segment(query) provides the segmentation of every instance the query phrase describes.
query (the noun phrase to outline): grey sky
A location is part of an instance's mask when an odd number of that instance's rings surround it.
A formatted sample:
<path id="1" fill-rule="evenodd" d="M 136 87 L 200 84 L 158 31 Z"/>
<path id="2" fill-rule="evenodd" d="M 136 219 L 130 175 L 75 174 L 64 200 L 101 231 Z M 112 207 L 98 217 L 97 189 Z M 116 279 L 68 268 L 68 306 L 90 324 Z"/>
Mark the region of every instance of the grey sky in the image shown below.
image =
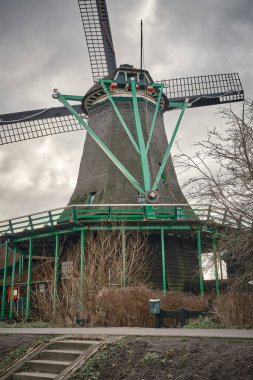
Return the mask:
<path id="1" fill-rule="evenodd" d="M 128 63 L 139 66 L 139 40 L 140 18 L 144 19 L 145 65 L 155 80 L 184 76 L 231 72 L 239 72 L 247 96 L 253 96 L 253 72 L 252 68 L 253 56 L 252 42 L 253 28 L 253 0 L 107 0 L 113 38 L 118 63 Z M 64 93 L 84 94 L 92 83 L 91 73 L 88 56 L 77 0 L 0 0 L 0 114 L 59 105 L 51 97 L 52 89 L 57 88 Z M 0 147 L 0 220 L 22 214 L 63 206 L 68 202 L 76 181 L 85 133 L 81 132 L 60 135 Z M 207 128 L 215 125 L 220 128 L 224 128 L 224 122 L 216 113 L 217 107 L 208 107 L 200 109 L 188 110 L 178 136 L 186 150 L 190 148 L 192 142 L 205 137 Z M 169 134 L 177 113 L 167 113 L 165 119 Z"/>

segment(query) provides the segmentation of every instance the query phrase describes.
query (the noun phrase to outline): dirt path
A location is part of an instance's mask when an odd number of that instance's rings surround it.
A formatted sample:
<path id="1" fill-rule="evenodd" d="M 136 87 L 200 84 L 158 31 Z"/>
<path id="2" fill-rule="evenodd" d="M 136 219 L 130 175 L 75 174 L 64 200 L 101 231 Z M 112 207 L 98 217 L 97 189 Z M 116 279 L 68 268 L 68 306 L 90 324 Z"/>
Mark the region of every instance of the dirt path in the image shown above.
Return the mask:
<path id="1" fill-rule="evenodd" d="M 2 360 L 6 355 L 20 346 L 24 347 L 28 347 L 34 343 L 38 338 L 38 336 L 32 335 L 1 335 L 0 338 L 0 360 Z"/>
<path id="2" fill-rule="evenodd" d="M 101 352 L 81 369 L 79 373 L 72 376 L 72 379 L 95 380 L 117 380 L 121 379 L 134 380 L 169 380 L 187 380 L 208 379 L 213 380 L 217 379 L 228 380 L 253 380 L 253 340 L 246 340 L 218 339 L 210 338 L 191 338 L 181 337 L 177 338 L 165 337 L 128 337 L 107 349 L 107 351 Z"/>

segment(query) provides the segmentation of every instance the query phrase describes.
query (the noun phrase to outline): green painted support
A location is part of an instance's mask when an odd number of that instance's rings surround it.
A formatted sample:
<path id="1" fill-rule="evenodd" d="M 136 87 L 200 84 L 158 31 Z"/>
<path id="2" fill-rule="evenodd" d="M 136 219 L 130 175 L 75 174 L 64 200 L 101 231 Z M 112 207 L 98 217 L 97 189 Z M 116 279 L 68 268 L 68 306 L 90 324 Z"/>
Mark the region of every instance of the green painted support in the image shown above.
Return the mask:
<path id="1" fill-rule="evenodd" d="M 33 221 L 31 216 L 29 216 L 28 215 L 29 225 L 32 231 L 34 229 L 33 225 Z"/>
<path id="2" fill-rule="evenodd" d="M 72 208 L 72 214 L 73 222 L 76 223 L 78 222 L 77 218 L 76 209 L 74 205 Z"/>
<path id="3" fill-rule="evenodd" d="M 55 318 L 56 314 L 57 305 L 58 287 L 58 274 L 59 248 L 59 235 L 57 232 L 55 235 L 55 253 L 54 278 L 54 282 L 53 301 L 53 318 Z"/>
<path id="4" fill-rule="evenodd" d="M 152 189 L 155 190 L 156 190 L 163 174 L 164 170 L 170 154 L 176 135 L 178 130 L 185 111 L 187 107 L 187 100 L 182 107 L 182 109 L 175 127 L 171 138 L 167 149 L 160 167 L 156 178 L 153 185 Z"/>
<path id="5" fill-rule="evenodd" d="M 133 145 L 136 150 L 138 154 L 140 154 L 140 150 L 132 135 L 121 114 L 113 99 L 108 90 L 105 84 L 105 81 L 101 79 L 100 82 L 110 102 L 124 129 Z"/>
<path id="6" fill-rule="evenodd" d="M 9 220 L 9 228 L 12 234 L 13 232 L 14 234 L 13 225 L 12 227 L 12 222 L 13 221 Z"/>
<path id="7" fill-rule="evenodd" d="M 25 319 L 28 320 L 30 315 L 30 306 L 31 288 L 31 283 L 32 265 L 32 255 L 33 247 L 32 242 L 33 242 L 31 238 L 29 240 L 29 253 L 28 264 L 27 283 L 27 291 L 26 302 Z"/>
<path id="8" fill-rule="evenodd" d="M 213 256 L 215 271 L 215 275 L 216 291 L 216 295 L 219 296 L 220 294 L 219 283 L 218 268 L 217 263 L 216 246 L 216 239 L 215 234 L 212 235 L 213 251 Z"/>
<path id="9" fill-rule="evenodd" d="M 146 192 L 151 189 L 150 188 L 150 173 L 148 160 L 143 133 L 142 128 L 139 112 L 138 103 L 136 93 L 136 84 L 135 80 L 131 78 L 131 90 L 132 94 L 133 102 L 134 117 L 136 130 L 138 139 L 138 143 L 140 151 L 140 156 L 142 172 L 143 182 L 145 192 Z"/>
<path id="10" fill-rule="evenodd" d="M 17 252 L 16 247 L 14 247 L 13 251 L 13 255 L 12 272 L 11 283 L 10 300 L 9 318 L 11 320 L 13 315 L 13 311 L 14 295 L 14 288 L 15 274 L 16 258 Z"/>
<path id="11" fill-rule="evenodd" d="M 64 96 L 58 92 L 57 91 L 54 95 L 58 98 L 60 102 L 64 105 L 79 122 L 89 134 L 91 137 L 98 145 L 110 159 L 115 165 L 130 182 L 135 188 L 138 192 L 142 194 L 146 192 L 145 191 L 140 185 L 138 182 L 125 167 L 117 158 L 106 145 L 98 136 L 89 126 L 73 107 L 68 103 Z"/>
<path id="12" fill-rule="evenodd" d="M 4 320 L 5 316 L 6 301 L 7 281 L 7 269 L 8 265 L 9 249 L 9 244 L 7 240 L 5 243 L 5 253 L 4 266 L 4 270 L 3 287 L 2 296 L 1 313 L 1 320 Z"/>
<path id="13" fill-rule="evenodd" d="M 197 240 L 198 254 L 199 268 L 200 286 L 200 292 L 202 299 L 204 296 L 204 282 L 203 277 L 202 260 L 202 250 L 201 237 L 201 233 L 198 229 L 197 234 Z"/>
<path id="14" fill-rule="evenodd" d="M 161 245 L 162 263 L 162 270 L 163 288 L 163 293 L 166 294 L 167 287 L 166 284 L 166 266 L 165 251 L 164 234 L 164 230 L 165 229 L 161 228 Z"/>
<path id="15" fill-rule="evenodd" d="M 79 232 L 83 229 L 91 231 L 112 231 L 122 230 L 121 226 L 110 225 L 108 226 L 88 226 L 90 227 L 77 226 L 67 229 L 58 230 L 57 232 L 59 235 L 68 233 Z M 137 226 L 135 225 L 125 226 L 124 228 L 129 231 L 133 230 L 133 231 L 137 230 L 144 231 L 155 231 L 160 230 L 161 226 L 157 225 L 141 225 Z M 50 231 L 50 232 L 38 234 L 39 235 L 26 236 L 21 238 L 13 239 L 13 245 L 30 239 L 35 240 L 40 238 L 44 238 L 55 235 L 55 231 Z M 178 230 L 176 231 L 192 230 L 192 223 L 190 224 L 168 224 L 162 228 L 169 231 Z M 207 229 L 207 231 L 212 232 L 212 230 Z"/>
<path id="16" fill-rule="evenodd" d="M 65 94 L 64 96 L 66 100 L 71 101 L 77 101 L 82 102 L 83 96 L 73 95 L 69 95 Z"/>
<path id="17" fill-rule="evenodd" d="M 53 226 L 54 225 L 51 211 L 48 212 L 50 225 Z"/>
<path id="18" fill-rule="evenodd" d="M 160 88 L 160 90 L 157 102 L 155 109 L 155 110 L 152 121 L 150 130 L 149 135 L 148 141 L 146 147 L 146 152 L 148 153 L 150 145 L 154 130 L 159 108 L 163 92 L 164 86 L 164 84 L 162 84 Z"/>
<path id="19" fill-rule="evenodd" d="M 85 230 L 83 229 L 81 230 L 80 243 L 80 284 L 80 311 L 83 311 L 84 309 L 84 304 L 83 300 L 84 296 L 84 274 L 85 256 Z"/>
<path id="20" fill-rule="evenodd" d="M 122 232 L 122 286 L 125 287 L 126 285 L 126 237 L 125 230 L 123 227 Z"/>
<path id="21" fill-rule="evenodd" d="M 169 107 L 180 108 L 182 108 L 184 104 L 184 102 L 169 102 Z"/>

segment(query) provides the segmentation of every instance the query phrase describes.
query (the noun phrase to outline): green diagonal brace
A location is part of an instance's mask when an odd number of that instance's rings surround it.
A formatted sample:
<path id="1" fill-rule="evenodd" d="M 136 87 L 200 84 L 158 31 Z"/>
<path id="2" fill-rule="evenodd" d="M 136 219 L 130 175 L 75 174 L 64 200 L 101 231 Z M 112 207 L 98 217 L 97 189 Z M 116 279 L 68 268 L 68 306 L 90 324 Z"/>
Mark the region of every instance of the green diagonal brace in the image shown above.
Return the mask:
<path id="1" fill-rule="evenodd" d="M 5 243 L 5 250 L 4 269 L 4 277 L 2 287 L 2 295 L 1 314 L 1 320 L 4 320 L 5 316 L 6 300 L 7 281 L 7 269 L 8 265 L 9 249 L 9 244 L 7 240 Z"/>
<path id="2" fill-rule="evenodd" d="M 146 148 L 146 151 L 148 154 L 149 148 L 153 134 L 157 117 L 158 112 L 160 103 L 162 97 L 164 86 L 164 84 L 162 84 L 160 90 L 159 96 L 157 102 L 154 114 L 151 126 L 148 140 Z"/>
<path id="3" fill-rule="evenodd" d="M 110 150 L 104 143 L 97 135 L 89 126 L 78 113 L 68 102 L 65 98 L 64 95 L 60 94 L 56 89 L 54 95 L 53 93 L 53 97 L 59 99 L 71 113 L 79 122 L 89 134 L 98 145 L 111 160 L 115 165 L 130 182 L 135 188 L 138 192 L 142 194 L 145 193 L 144 189 L 141 187 L 137 181 L 125 167 Z"/>
<path id="4" fill-rule="evenodd" d="M 135 80 L 131 78 L 131 88 L 133 103 L 134 116 L 135 124 L 138 140 L 140 152 L 141 165 L 142 169 L 143 182 L 145 191 L 148 191 L 150 188 L 150 175 L 148 159 L 145 144 L 142 128 L 140 118 L 138 104 L 136 93 L 136 84 Z"/>
<path id="5" fill-rule="evenodd" d="M 155 190 L 156 190 L 160 181 L 166 165 L 168 159 L 170 154 L 171 150 L 173 144 L 179 127 L 183 116 L 185 111 L 187 107 L 187 101 L 184 103 L 183 104 L 182 109 L 176 125 L 171 138 L 167 149 L 160 167 L 156 178 L 153 185 L 152 189 Z"/>
<path id="6" fill-rule="evenodd" d="M 108 98 L 111 103 L 113 108 L 121 123 L 124 129 L 132 143 L 138 154 L 140 154 L 140 152 L 139 148 L 125 122 L 119 110 L 114 101 L 105 84 L 103 80 L 100 80 L 100 82 Z"/>

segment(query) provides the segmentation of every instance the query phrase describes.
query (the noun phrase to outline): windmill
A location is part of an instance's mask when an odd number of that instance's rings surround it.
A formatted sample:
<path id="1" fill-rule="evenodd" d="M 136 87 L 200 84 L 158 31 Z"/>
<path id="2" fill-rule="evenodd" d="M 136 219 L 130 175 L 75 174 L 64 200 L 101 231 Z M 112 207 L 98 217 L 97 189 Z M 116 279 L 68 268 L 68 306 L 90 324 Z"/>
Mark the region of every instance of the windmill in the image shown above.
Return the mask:
<path id="1" fill-rule="evenodd" d="M 89 54 L 94 84 L 83 96 L 65 95 L 56 90 L 52 96 L 62 102 L 64 106 L 47 109 L 43 109 L 0 115 L 0 145 L 61 133 L 85 129 L 87 133 L 76 186 L 69 203 L 78 205 L 115 204 L 150 204 L 165 203 L 178 205 L 187 203 L 178 183 L 170 154 L 172 145 L 184 113 L 186 109 L 242 101 L 244 94 L 238 74 L 236 73 L 178 78 L 154 82 L 150 73 L 141 67 L 137 69 L 128 64 L 117 65 L 107 9 L 105 0 L 78 0 L 82 20 Z M 177 236 L 168 236 L 165 242 L 166 248 L 171 247 L 171 255 L 174 261 L 167 269 L 171 276 L 171 283 L 174 288 L 182 288 L 182 281 L 193 273 L 197 260 L 196 256 L 189 257 L 187 251 L 194 251 L 196 244 Z M 168 145 L 163 122 L 163 113 L 180 108 L 180 116 Z M 153 234 L 152 239 L 154 247 L 159 250 L 160 240 Z M 180 270 L 172 269 L 183 259 L 184 263 Z M 152 208 L 148 208 L 148 218 L 152 218 Z M 178 286 L 179 270 L 182 274 Z M 72 106 L 71 101 L 78 103 Z"/>

